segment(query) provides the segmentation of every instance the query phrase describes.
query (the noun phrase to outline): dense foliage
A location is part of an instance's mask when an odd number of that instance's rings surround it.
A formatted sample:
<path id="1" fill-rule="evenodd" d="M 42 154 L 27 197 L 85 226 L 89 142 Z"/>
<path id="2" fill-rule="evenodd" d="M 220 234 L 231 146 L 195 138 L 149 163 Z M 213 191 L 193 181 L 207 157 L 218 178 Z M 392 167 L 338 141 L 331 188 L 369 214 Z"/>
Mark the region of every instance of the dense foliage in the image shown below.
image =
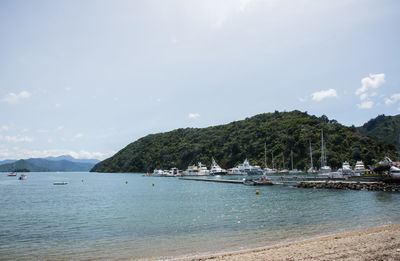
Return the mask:
<path id="1" fill-rule="evenodd" d="M 357 128 L 360 133 L 366 135 L 370 136 L 378 140 L 386 143 L 395 145 L 399 151 L 400 149 L 400 115 L 392 116 L 379 115 L 379 116 L 375 118 L 370 120 L 362 126 Z"/>
<path id="2" fill-rule="evenodd" d="M 149 135 L 130 144 L 112 157 L 97 164 L 91 171 L 104 172 L 151 172 L 155 168 L 168 169 L 175 166 L 181 169 L 186 169 L 188 165 L 195 164 L 199 161 L 210 166 L 212 157 L 224 168 L 230 168 L 243 162 L 245 158 L 249 159 L 251 164 L 264 166 L 264 144 L 266 144 L 267 154 L 267 163 L 270 168 L 273 154 L 276 168 L 290 168 L 290 154 L 293 150 L 294 168 L 304 170 L 310 166 L 309 142 L 312 142 L 314 166 L 320 167 L 321 145 L 321 132 L 323 128 L 328 164 L 336 169 L 347 159 L 353 166 L 356 160 L 362 160 L 368 165 L 382 159 L 386 155 L 393 157 L 395 153 L 394 146 L 378 142 L 369 137 L 360 135 L 354 127 L 346 127 L 324 116 L 318 118 L 299 111 L 281 112 L 276 112 L 257 115 L 253 117 L 223 125 L 199 129 L 195 128 L 178 129 L 170 132 Z"/>

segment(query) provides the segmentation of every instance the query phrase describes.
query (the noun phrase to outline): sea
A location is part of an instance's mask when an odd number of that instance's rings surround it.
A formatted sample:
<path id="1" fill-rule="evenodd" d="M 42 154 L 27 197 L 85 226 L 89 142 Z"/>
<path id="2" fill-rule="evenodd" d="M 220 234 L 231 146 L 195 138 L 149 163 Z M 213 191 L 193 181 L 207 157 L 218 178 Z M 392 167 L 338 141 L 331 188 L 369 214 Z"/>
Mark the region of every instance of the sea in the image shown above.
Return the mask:
<path id="1" fill-rule="evenodd" d="M 191 181 L 162 177 L 148 177 L 138 174 L 74 172 L 57 172 L 35 173 L 27 173 L 27 180 L 19 180 L 15 177 L 8 177 L 6 173 L 0 173 L 0 260 L 74 260 L 147 259 L 151 260 L 168 259 L 179 259 L 261 247 L 300 240 L 337 233 L 396 223 L 400 222 L 400 193 L 341 190 L 326 190 L 294 188 L 288 184 L 256 187 L 238 184 Z M 52 185 L 59 181 L 67 181 L 68 185 Z"/>

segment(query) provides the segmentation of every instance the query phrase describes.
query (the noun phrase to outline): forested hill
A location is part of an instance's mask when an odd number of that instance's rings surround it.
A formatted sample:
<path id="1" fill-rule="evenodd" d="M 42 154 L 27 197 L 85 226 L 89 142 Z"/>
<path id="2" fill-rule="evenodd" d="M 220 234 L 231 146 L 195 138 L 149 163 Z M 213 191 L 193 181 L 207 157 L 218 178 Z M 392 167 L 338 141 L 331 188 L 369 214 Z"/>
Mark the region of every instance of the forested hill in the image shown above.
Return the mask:
<path id="1" fill-rule="evenodd" d="M 360 133 L 366 135 L 370 136 L 378 140 L 386 143 L 395 145 L 400 150 L 400 115 L 392 116 L 379 115 L 379 116 L 375 118 L 370 120 L 362 126 L 357 128 Z"/>
<path id="2" fill-rule="evenodd" d="M 223 125 L 205 128 L 190 128 L 173 130 L 169 132 L 149 135 L 130 144 L 110 158 L 95 165 L 91 171 L 102 172 L 149 172 L 156 168 L 168 169 L 175 166 L 181 169 L 186 169 L 189 164 L 196 164 L 200 161 L 210 167 L 212 156 L 224 168 L 230 168 L 243 162 L 245 158 L 249 159 L 251 164 L 264 166 L 264 144 L 266 143 L 267 157 L 267 164 L 271 167 L 271 154 L 274 154 L 275 167 L 290 167 L 290 153 L 293 149 L 294 167 L 300 169 L 304 169 L 310 166 L 309 147 L 311 141 L 313 152 L 314 166 L 320 166 L 321 129 L 323 128 L 328 164 L 333 167 L 340 167 L 343 161 L 347 160 L 354 164 L 356 160 L 363 160 L 366 164 L 370 164 L 377 160 L 381 160 L 386 155 L 394 157 L 396 148 L 392 145 L 381 143 L 367 136 L 363 136 L 357 132 L 356 128 L 343 126 L 334 120 L 330 120 L 325 116 L 317 117 L 298 111 L 291 112 L 276 112 L 257 115 L 253 117 Z"/>

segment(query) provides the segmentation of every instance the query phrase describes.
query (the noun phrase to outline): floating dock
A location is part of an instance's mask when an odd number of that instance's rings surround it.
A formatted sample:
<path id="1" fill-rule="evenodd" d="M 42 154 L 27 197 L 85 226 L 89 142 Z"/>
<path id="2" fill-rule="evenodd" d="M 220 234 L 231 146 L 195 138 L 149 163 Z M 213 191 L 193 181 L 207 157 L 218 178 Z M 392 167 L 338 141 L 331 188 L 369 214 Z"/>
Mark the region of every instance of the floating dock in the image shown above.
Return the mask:
<path id="1" fill-rule="evenodd" d="M 211 182 L 226 183 L 243 184 L 243 182 L 242 180 L 238 180 L 220 179 L 210 179 L 206 178 L 188 177 L 181 177 L 180 180 L 185 180 L 200 181 Z"/>

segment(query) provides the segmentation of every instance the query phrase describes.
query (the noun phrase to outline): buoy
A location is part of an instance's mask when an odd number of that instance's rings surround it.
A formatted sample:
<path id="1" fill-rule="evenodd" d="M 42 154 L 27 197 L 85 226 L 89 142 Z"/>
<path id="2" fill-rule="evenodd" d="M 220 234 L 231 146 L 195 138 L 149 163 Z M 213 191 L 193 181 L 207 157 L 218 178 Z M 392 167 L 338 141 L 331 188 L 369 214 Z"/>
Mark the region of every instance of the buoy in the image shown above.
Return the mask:
<path id="1" fill-rule="evenodd" d="M 259 190 L 256 190 L 256 195 L 260 194 L 259 193 Z"/>
<path id="2" fill-rule="evenodd" d="M 127 184 L 128 184 L 128 181 L 124 182 Z"/>
<path id="3" fill-rule="evenodd" d="M 152 184 L 153 188 L 155 185 L 153 182 Z"/>

